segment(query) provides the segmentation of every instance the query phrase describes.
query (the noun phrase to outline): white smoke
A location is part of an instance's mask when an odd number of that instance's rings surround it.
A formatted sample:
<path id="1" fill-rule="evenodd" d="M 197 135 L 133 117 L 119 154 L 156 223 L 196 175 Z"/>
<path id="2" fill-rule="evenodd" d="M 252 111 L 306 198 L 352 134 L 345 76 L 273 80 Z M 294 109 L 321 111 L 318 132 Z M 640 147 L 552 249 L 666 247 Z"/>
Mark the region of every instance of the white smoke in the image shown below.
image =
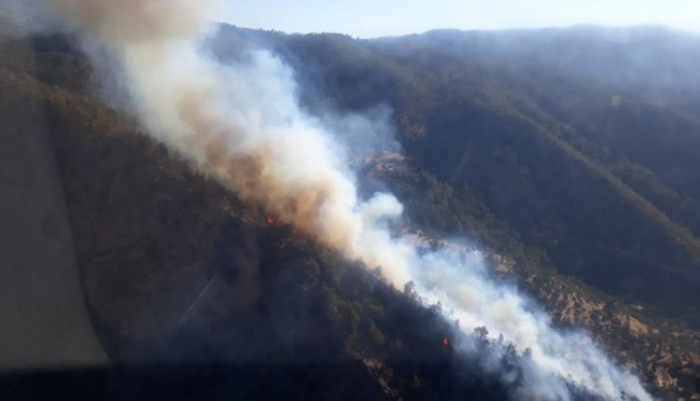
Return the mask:
<path id="1" fill-rule="evenodd" d="M 532 357 L 524 368 L 525 380 L 518 393 L 521 399 L 569 399 L 566 381 L 606 399 L 622 399 L 624 393 L 645 401 L 651 399 L 635 376 L 616 368 L 584 332 L 564 333 L 554 330 L 547 316 L 511 287 L 498 285 L 489 278 L 479 258 L 443 251 L 421 254 L 408 238 L 393 237 L 386 224 L 402 214 L 403 206 L 392 194 L 378 194 L 367 201 L 359 198 L 354 179 L 347 166 L 345 154 L 328 128 L 373 127 L 353 119 L 344 124 L 329 123 L 305 114 L 299 106 L 292 71 L 277 58 L 266 52 L 253 52 L 245 60 L 229 65 L 222 65 L 202 51 L 201 44 L 207 33 L 209 9 L 202 0 L 45 0 L 44 9 L 66 28 L 80 33 L 93 48 L 98 47 L 117 60 L 129 103 L 147 132 L 188 159 L 199 170 L 215 178 L 245 201 L 262 206 L 265 210 L 353 259 L 362 259 L 371 269 L 379 265 L 385 279 L 398 289 L 412 281 L 419 296 L 429 303 L 440 302 L 451 318 L 457 318 L 465 333 L 484 325 L 494 339 L 500 335 L 520 350 L 531 349 Z M 477 352 L 466 345 L 466 352 Z M 99 69 L 102 60 L 95 59 Z"/>

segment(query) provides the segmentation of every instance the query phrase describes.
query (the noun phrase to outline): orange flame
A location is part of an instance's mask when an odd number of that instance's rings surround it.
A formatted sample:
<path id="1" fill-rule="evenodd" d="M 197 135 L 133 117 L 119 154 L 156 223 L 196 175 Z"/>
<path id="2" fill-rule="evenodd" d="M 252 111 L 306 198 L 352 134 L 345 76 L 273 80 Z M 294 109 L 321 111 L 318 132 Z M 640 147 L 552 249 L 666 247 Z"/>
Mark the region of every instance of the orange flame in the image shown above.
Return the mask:
<path id="1" fill-rule="evenodd" d="M 268 216 L 266 220 L 267 224 L 270 225 L 276 225 L 278 221 L 274 216 Z"/>
<path id="2" fill-rule="evenodd" d="M 449 347 L 449 339 L 448 337 L 444 337 L 442 341 L 443 345 L 447 347 L 448 345 Z"/>

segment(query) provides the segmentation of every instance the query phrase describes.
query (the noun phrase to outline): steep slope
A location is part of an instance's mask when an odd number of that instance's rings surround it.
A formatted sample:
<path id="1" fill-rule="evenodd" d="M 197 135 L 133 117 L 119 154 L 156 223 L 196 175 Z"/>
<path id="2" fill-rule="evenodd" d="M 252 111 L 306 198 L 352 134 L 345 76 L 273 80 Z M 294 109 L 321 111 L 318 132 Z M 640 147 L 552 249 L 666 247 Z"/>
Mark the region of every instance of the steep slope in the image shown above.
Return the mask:
<path id="1" fill-rule="evenodd" d="M 302 93 L 310 110 L 322 110 L 329 101 L 344 110 L 364 110 L 387 101 L 394 110 L 399 139 L 406 151 L 406 163 L 411 174 L 394 176 L 391 188 L 403 196 L 413 221 L 434 234 L 468 235 L 517 260 L 515 269 L 529 281 L 536 294 L 566 323 L 586 324 L 618 347 L 626 348 L 639 331 L 630 322 L 642 316 L 652 326 L 668 327 L 667 318 L 678 318 L 684 322 L 664 334 L 636 339 L 637 355 L 655 353 L 660 364 L 651 363 L 645 366 L 650 379 L 662 386 L 681 387 L 693 394 L 699 382 L 691 361 L 699 345 L 697 333 L 684 328 L 684 323 L 697 327 L 699 298 L 696 179 L 697 158 L 693 153 L 700 139 L 700 130 L 694 118 L 664 106 L 641 91 L 634 91 L 604 80 L 554 66 L 558 59 L 545 59 L 534 67 L 473 51 L 460 32 L 451 37 L 459 55 L 419 36 L 377 41 L 357 41 L 341 35 L 285 35 L 229 29 L 218 46 L 221 57 L 227 57 L 228 44 L 272 47 L 295 67 L 303 86 Z M 624 301 L 619 312 L 611 312 L 598 323 L 586 317 L 597 310 L 589 305 L 609 305 L 615 299 Z M 669 350 L 677 359 L 677 367 L 669 366 L 665 358 Z M 567 303 L 557 291 L 565 291 L 575 298 Z M 663 373 L 670 369 L 683 385 Z M 575 293 L 584 292 L 584 301 L 576 301 Z M 425 188 L 425 180 L 434 182 L 432 191 Z M 582 278 L 589 286 L 578 283 L 570 277 Z M 389 182 L 385 173 L 380 181 Z"/>
<path id="2" fill-rule="evenodd" d="M 555 28 L 534 30 L 480 31 L 435 30 L 425 34 L 394 38 L 378 39 L 379 43 L 392 45 L 395 52 L 406 54 L 429 48 L 458 57 L 468 56 L 481 62 L 503 62 L 528 71 L 547 71 L 546 75 L 566 74 L 578 81 L 596 82 L 615 88 L 620 96 L 631 95 L 641 96 L 654 103 L 697 115 L 700 106 L 698 92 L 700 81 L 693 66 L 700 62 L 699 35 L 659 26 L 643 26 L 627 28 L 602 27 L 581 25 L 569 28 Z M 542 78 L 541 74 L 534 74 L 534 78 Z"/>
<path id="3" fill-rule="evenodd" d="M 534 68 L 471 51 L 467 40 L 461 52 L 447 51 L 420 36 L 386 41 L 357 41 L 338 35 L 281 36 L 271 33 L 257 39 L 277 47 L 278 52 L 295 66 L 302 82 L 318 82 L 315 90 L 305 90 L 306 102 L 312 110 L 320 107 L 319 93 L 327 93 L 333 103 L 346 110 L 364 110 L 386 102 L 394 109 L 400 140 L 412 162 L 457 188 L 470 187 L 492 213 L 516 231 L 526 245 L 543 249 L 557 268 L 616 296 L 647 303 L 697 325 L 700 280 L 698 227 L 698 159 L 692 151 L 700 145 L 700 126 L 694 118 L 647 101 L 642 91 L 622 101 L 614 96 L 622 89 L 605 85 L 605 80 L 582 79 L 580 73 Z M 462 36 L 457 33 L 452 42 L 461 43 Z M 239 35 L 233 29 L 227 35 Z"/>
<path id="4" fill-rule="evenodd" d="M 207 178 L 193 174 L 186 165 L 136 131 L 132 125 L 107 108 L 94 93 L 75 83 L 85 80 L 90 71 L 60 36 L 39 39 L 36 70 L 25 59 L 34 54 L 13 51 L 10 45 L 0 71 L 6 94 L 24 104 L 32 99 L 43 104 L 64 187 L 84 287 L 93 323 L 114 363 L 176 370 L 164 376 L 137 376 L 131 390 L 141 397 L 152 387 L 160 388 L 156 395 L 176 389 L 175 400 L 201 391 L 221 397 L 271 397 L 284 393 L 299 399 L 507 399 L 513 390 L 501 385 L 500 372 L 484 373 L 479 362 L 457 354 L 446 338 L 452 327 L 434 310 L 424 308 L 409 295 L 393 290 L 359 264 L 349 262 L 255 210 L 244 208 L 233 195 Z M 517 353 L 511 352 L 503 358 L 504 371 L 517 370 Z M 65 59 L 73 67 L 67 70 L 44 60 Z M 507 346 L 482 339 L 484 348 Z M 3 108 L 3 116 L 10 122 L 9 108 Z M 200 388 L 208 382 L 214 388 Z"/>
<path id="5" fill-rule="evenodd" d="M 629 126 L 656 109 L 671 127 L 684 121 L 692 144 L 693 121 L 662 107 L 627 102 L 617 107 L 641 107 L 623 120 L 606 108 L 572 112 L 602 96 L 609 105 L 611 97 L 581 83 L 570 101 L 544 78 L 539 81 L 496 60 L 474 64 L 465 58 L 421 49 L 407 55 L 395 55 L 396 47 L 334 35 L 289 36 L 230 29 L 217 45 L 221 57 L 236 57 L 236 50 L 264 41 L 297 67 L 308 109 L 319 111 L 329 100 L 344 110 L 360 110 L 387 101 L 392 107 L 407 158 L 396 164 L 368 160 L 364 172 L 370 185 L 388 185 L 405 200 L 412 223 L 430 235 L 466 235 L 492 249 L 510 262 L 495 266 L 521 280 L 564 324 L 584 324 L 624 361 L 645 374 L 650 383 L 685 396 L 698 392 L 697 333 L 668 317 L 679 316 L 693 324 L 697 312 L 696 238 L 686 217 L 698 212 L 691 197 L 675 190 L 657 172 L 616 154 L 606 155 L 604 141 L 579 133 L 576 122 L 609 119 L 607 127 L 618 127 L 623 138 Z M 104 106 L 88 89 L 91 71 L 66 42 L 54 37 L 35 40 L 40 62 L 30 67 L 19 53 L 5 59 L 1 74 L 12 95 L 46 101 L 92 315 L 110 355 L 119 360 L 222 361 L 227 363 L 300 366 L 299 371 L 264 373 L 245 388 L 253 394 L 282 390 L 313 398 L 352 397 L 423 399 L 505 397 L 509 390 L 500 388 L 497 379 L 474 370 L 480 363 L 457 358 L 444 343 L 449 325 L 402 294 L 388 289 L 380 280 L 257 211 L 245 208 L 220 186 L 191 172 L 173 155 L 138 134 L 132 125 Z M 678 187 L 689 188 L 693 176 Z M 619 153 L 629 151 L 621 140 Z M 687 147 L 674 138 L 672 146 Z M 571 277 L 584 278 L 593 288 Z"/>
<path id="6" fill-rule="evenodd" d="M 412 221 L 425 231 L 417 235 L 432 247 L 470 247 L 459 240 L 443 242 L 425 233 L 469 229 L 470 237 L 477 238 L 487 245 L 484 249 L 495 249 L 498 253 L 485 255 L 485 261 L 506 280 L 515 280 L 542 304 L 546 306 L 552 317 L 562 328 L 585 327 L 611 354 L 643 374 L 649 382 L 660 388 L 674 389 L 681 394 L 692 395 L 698 391 L 699 370 L 695 360 L 700 342 L 700 333 L 638 304 L 629 303 L 604 293 L 578 280 L 555 271 L 550 262 L 541 250 L 525 247 L 512 229 L 492 215 L 470 189 L 458 190 L 443 181 L 396 158 L 383 157 L 369 161 L 366 167 L 369 176 L 386 183 L 392 191 L 407 199 L 407 211 Z"/>

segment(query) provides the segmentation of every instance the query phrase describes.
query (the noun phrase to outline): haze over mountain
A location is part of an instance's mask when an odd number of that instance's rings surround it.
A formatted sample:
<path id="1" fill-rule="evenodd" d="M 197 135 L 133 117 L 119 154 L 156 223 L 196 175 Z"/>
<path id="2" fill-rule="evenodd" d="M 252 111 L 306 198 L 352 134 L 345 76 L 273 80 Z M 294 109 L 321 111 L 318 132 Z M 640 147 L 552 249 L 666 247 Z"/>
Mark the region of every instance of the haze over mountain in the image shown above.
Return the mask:
<path id="1" fill-rule="evenodd" d="M 653 303 L 671 313 L 685 313 L 690 322 L 697 314 L 697 287 L 698 224 L 699 166 L 698 75 L 692 66 L 700 59 L 700 36 L 658 28 L 614 29 L 582 27 L 563 30 L 488 32 L 437 31 L 409 37 L 361 41 L 339 36 L 285 36 L 268 34 L 264 41 L 281 43 L 278 49 L 294 66 L 302 82 L 321 82 L 306 100 L 313 109 L 316 92 L 328 93 L 341 108 L 360 111 L 387 100 L 395 112 L 401 142 L 413 162 L 454 188 L 472 193 L 500 220 L 509 225 L 526 244 L 544 249 L 560 271 L 578 276 L 611 293 Z M 472 229 L 444 220 L 444 228 L 454 234 Z M 668 282 L 667 291 L 658 287 Z M 687 291 L 672 291 L 685 286 Z"/>
<path id="2" fill-rule="evenodd" d="M 420 35 L 359 41 L 342 35 L 288 35 L 224 26 L 209 44 L 218 59 L 229 62 L 245 59 L 245 51 L 261 47 L 271 49 L 293 68 L 304 110 L 314 116 L 388 109 L 404 156 L 375 154 L 383 142 L 360 150 L 355 161 L 364 194 L 388 188 L 406 205 L 407 217 L 396 229 L 413 232 L 436 247 L 447 246 L 436 239 L 466 237 L 481 248 L 507 280 L 517 280 L 545 305 L 556 322 L 586 326 L 608 349 L 660 391 L 689 396 L 698 392 L 700 273 L 700 177 L 699 78 L 693 67 L 700 58 L 700 37 L 662 28 L 614 29 L 590 27 L 528 31 L 484 32 L 435 31 Z M 306 359 L 314 352 L 352 365 L 351 374 L 372 397 L 417 399 L 455 397 L 477 392 L 497 399 L 514 394 L 475 368 L 479 363 L 458 358 L 443 342 L 449 325 L 413 303 L 409 294 L 397 294 L 326 248 L 247 207 L 215 183 L 193 173 L 169 153 L 136 134 L 138 128 L 103 105 L 90 84 L 92 71 L 76 48 L 60 36 L 34 37 L 32 56 L 5 45 L 3 119 L 9 121 L 17 96 L 43 99 L 59 161 L 91 311 L 112 359 L 130 359 L 155 342 L 166 354 L 176 348 L 186 360 L 199 351 L 239 361 L 290 361 L 304 367 L 298 374 L 343 399 L 351 395 L 333 379 L 342 372 L 316 373 Z M 289 386 L 298 392 L 311 384 L 304 381 Z M 430 350 L 437 355 L 434 365 L 425 365 Z M 205 344 L 202 332 L 214 333 L 212 344 Z M 22 126 L 6 129 L 19 135 Z M 291 329 L 293 336 L 274 335 Z M 350 145 L 365 142 L 346 138 Z"/>
<path id="3" fill-rule="evenodd" d="M 304 0 L 296 2 L 287 2 L 279 0 L 235 0 L 226 2 L 214 18 L 238 26 L 260 29 L 272 29 L 290 33 L 335 32 L 362 38 L 374 38 L 384 36 L 400 36 L 445 27 L 467 30 L 537 29 L 545 27 L 565 27 L 581 24 L 592 24 L 629 27 L 654 24 L 692 31 L 700 32 L 700 23 L 696 17 L 700 12 L 700 7 L 692 0 L 674 0 L 670 2 L 655 0 L 607 0 L 603 1 L 557 0 L 526 0 L 522 1 L 494 0 L 487 2 L 476 0 L 442 0 L 436 3 L 419 0 L 386 0 L 380 3 L 369 0 L 339 0 L 332 2 L 317 0 Z"/>

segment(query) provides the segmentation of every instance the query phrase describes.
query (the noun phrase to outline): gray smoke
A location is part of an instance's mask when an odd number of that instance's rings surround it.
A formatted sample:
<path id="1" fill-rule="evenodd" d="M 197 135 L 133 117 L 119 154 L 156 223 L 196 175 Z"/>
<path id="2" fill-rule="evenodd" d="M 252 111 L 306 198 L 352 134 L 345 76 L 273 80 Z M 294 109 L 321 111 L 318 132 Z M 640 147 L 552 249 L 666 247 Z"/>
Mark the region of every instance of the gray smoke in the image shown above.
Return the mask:
<path id="1" fill-rule="evenodd" d="M 217 4 L 200 0 L 43 0 L 42 9 L 65 29 L 79 32 L 95 55 L 106 54 L 116 63 L 125 93 L 112 93 L 110 97 L 120 104 L 126 103 L 148 133 L 186 158 L 195 168 L 212 177 L 247 202 L 258 205 L 288 224 L 370 267 L 380 266 L 385 280 L 398 289 L 413 281 L 417 293 L 427 304 L 440 302 L 448 317 L 458 319 L 465 334 L 478 327 L 487 327 L 492 338 L 501 336 L 520 350 L 531 349 L 532 357 L 524 368 L 526 378 L 518 393 L 522 399 L 568 400 L 567 381 L 606 399 L 621 399 L 625 393 L 641 400 L 651 400 L 636 377 L 616 367 L 584 332 L 556 332 L 546 314 L 513 288 L 496 284 L 489 277 L 478 254 L 463 255 L 447 250 L 421 254 L 409 238 L 393 236 L 386 224 L 402 215 L 403 205 L 393 196 L 382 192 L 368 199 L 361 199 L 348 165 L 346 153 L 332 130 L 376 130 L 380 137 L 387 127 L 357 115 L 328 121 L 304 113 L 298 103 L 292 71 L 273 55 L 264 51 L 251 52 L 244 60 L 223 66 L 202 50 L 201 42 L 210 34 L 208 20 Z M 107 66 L 102 57 L 93 57 L 98 69 L 114 68 L 114 62 Z M 466 344 L 464 352 L 479 352 L 474 345 Z"/>

